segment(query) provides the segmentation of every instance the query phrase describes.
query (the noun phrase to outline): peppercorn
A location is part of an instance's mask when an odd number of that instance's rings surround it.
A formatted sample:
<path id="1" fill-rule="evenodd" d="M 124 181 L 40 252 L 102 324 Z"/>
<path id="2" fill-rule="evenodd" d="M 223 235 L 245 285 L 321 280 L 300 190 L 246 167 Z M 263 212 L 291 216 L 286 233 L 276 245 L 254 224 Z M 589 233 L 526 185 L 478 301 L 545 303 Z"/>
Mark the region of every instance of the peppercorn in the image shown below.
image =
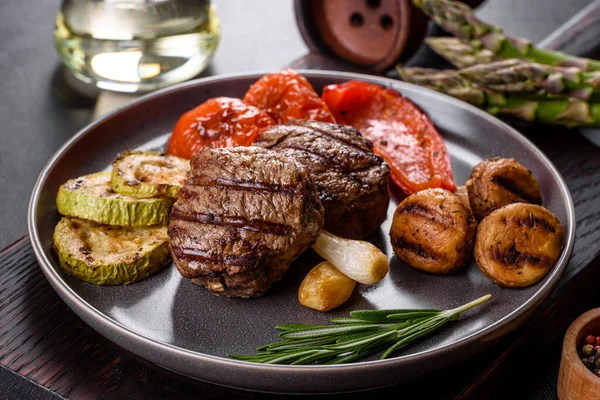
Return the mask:
<path id="1" fill-rule="evenodd" d="M 590 344 L 583 345 L 582 352 L 584 356 L 591 356 L 594 352 L 595 348 L 594 346 Z"/>
<path id="2" fill-rule="evenodd" d="M 585 343 L 588 344 L 594 345 L 596 341 L 596 337 L 595 337 L 592 335 L 587 335 L 585 339 Z"/>
<path id="3" fill-rule="evenodd" d="M 600 377 L 600 336 L 587 335 L 584 339 L 582 346 L 578 349 L 578 353 L 581 360 L 584 365 L 592 372 L 596 375 Z"/>
<path id="4" fill-rule="evenodd" d="M 591 367 L 595 362 L 595 358 L 594 356 L 590 356 L 583 359 L 585 365 L 589 367 Z"/>

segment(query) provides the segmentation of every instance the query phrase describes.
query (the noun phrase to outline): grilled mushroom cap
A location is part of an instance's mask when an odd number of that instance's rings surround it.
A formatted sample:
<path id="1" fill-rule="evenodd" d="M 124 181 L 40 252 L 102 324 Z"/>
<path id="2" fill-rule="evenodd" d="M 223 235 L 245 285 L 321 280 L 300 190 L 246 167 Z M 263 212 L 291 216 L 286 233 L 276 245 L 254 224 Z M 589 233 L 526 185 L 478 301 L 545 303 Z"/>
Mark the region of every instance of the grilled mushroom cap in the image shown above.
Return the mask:
<path id="1" fill-rule="evenodd" d="M 514 159 L 500 158 L 496 157 L 482 161 L 473 168 L 470 178 L 466 183 L 471 206 L 476 219 L 480 221 L 493 211 L 506 205 L 519 202 L 523 203 L 542 204 L 542 200 L 537 181 L 529 170 Z"/>
<path id="2" fill-rule="evenodd" d="M 455 189 L 454 193 L 460 200 L 468 211 L 473 215 L 473 211 L 471 206 L 470 203 L 468 192 L 466 188 L 466 186 L 457 186 L 456 191 Z"/>
<path id="3" fill-rule="evenodd" d="M 464 266 L 471 255 L 476 227 L 476 223 L 471 213 L 464 205 L 458 197 L 451 192 L 441 189 L 427 189 L 416 193 L 408 197 L 399 204 L 395 212 L 390 232 L 392 246 L 395 254 L 411 267 L 428 272 L 442 274 L 453 272 Z"/>
<path id="4" fill-rule="evenodd" d="M 563 247 L 563 229 L 560 222 L 555 215 L 542 206 L 522 203 L 517 203 L 502 207 L 488 215 L 479 225 L 475 246 L 474 254 L 477 263 L 482 272 L 490 279 L 501 286 L 512 287 L 522 287 L 531 285 L 537 282 L 547 274 L 555 263 L 559 256 Z"/>

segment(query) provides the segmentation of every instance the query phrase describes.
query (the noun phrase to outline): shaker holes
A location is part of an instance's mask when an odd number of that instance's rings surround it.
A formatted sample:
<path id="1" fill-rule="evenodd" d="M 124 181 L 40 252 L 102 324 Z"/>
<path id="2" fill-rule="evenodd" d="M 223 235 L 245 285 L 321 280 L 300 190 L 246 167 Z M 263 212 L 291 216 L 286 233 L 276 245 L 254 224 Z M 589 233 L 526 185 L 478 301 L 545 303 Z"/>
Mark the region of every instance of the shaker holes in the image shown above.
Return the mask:
<path id="1" fill-rule="evenodd" d="M 361 27 L 363 24 L 364 23 L 364 19 L 362 15 L 358 13 L 353 13 L 350 17 L 350 24 L 355 27 Z"/>
<path id="2" fill-rule="evenodd" d="M 380 19 L 380 23 L 381 27 L 385 30 L 391 30 L 394 24 L 392 17 L 388 15 L 383 15 Z"/>

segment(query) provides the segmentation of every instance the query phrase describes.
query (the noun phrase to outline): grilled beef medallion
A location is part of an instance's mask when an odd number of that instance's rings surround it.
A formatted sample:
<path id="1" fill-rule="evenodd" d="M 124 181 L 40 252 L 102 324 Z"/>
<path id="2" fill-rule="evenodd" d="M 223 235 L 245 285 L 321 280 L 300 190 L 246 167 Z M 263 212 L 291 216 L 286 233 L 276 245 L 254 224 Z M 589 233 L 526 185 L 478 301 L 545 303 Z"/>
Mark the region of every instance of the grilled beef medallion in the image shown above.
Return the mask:
<path id="1" fill-rule="evenodd" d="M 386 218 L 390 195 L 388 186 L 389 169 L 382 157 L 373 153 L 373 144 L 352 127 L 315 121 L 303 120 L 275 126 L 263 131 L 258 141 L 253 145 L 271 149 L 277 149 L 291 156 L 309 170 L 310 175 L 318 190 L 321 201 L 325 210 L 325 229 L 336 235 L 352 239 L 361 239 L 374 232 Z"/>
<path id="2" fill-rule="evenodd" d="M 292 159 L 284 154 L 255 147 L 235 147 L 231 148 L 206 148 L 197 153 L 191 161 L 191 170 L 185 183 L 180 190 L 170 216 L 169 227 L 170 249 L 175 263 L 180 273 L 197 284 L 208 288 L 212 293 L 234 297 L 259 297 L 284 275 L 292 261 L 314 243 L 323 228 L 323 209 L 315 187 L 306 170 Z"/>
<path id="3" fill-rule="evenodd" d="M 476 222 L 470 211 L 458 196 L 449 191 L 441 189 L 426 189 L 411 195 L 401 202 L 396 209 L 390 231 L 391 243 L 395 254 L 407 264 L 413 268 L 432 273 L 443 274 L 454 272 L 464 266 L 471 256 L 473 247 L 476 228 Z"/>
<path id="4" fill-rule="evenodd" d="M 532 204 L 514 203 L 494 211 L 484 218 L 479 226 L 476 240 L 474 253 L 477 264 L 483 273 L 494 282 L 504 287 L 522 287 L 531 285 L 537 282 L 547 275 L 560 255 L 564 244 L 564 235 L 562 226 L 557 217 L 544 207 Z"/>
<path id="5" fill-rule="evenodd" d="M 500 158 L 496 157 L 484 160 L 475 166 L 466 185 L 471 206 L 477 220 L 481 220 L 493 211 L 506 205 L 519 202 L 537 204 L 541 204 L 542 200 L 537 181 L 529 170 L 514 159 Z"/>

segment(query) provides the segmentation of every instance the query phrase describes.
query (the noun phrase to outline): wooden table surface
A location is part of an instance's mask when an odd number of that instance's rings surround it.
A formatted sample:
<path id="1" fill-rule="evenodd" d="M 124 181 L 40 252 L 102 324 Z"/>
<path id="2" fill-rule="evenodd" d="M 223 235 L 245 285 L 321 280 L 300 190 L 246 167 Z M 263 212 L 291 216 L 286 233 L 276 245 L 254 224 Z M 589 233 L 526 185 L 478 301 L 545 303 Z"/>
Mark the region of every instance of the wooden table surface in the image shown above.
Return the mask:
<path id="1" fill-rule="evenodd" d="M 45 279 L 30 250 L 27 238 L 18 239 L 26 230 L 26 207 L 32 187 L 42 167 L 61 144 L 90 121 L 95 100 L 77 94 L 66 86 L 52 40 L 52 29 L 60 1 L 21 0 L 0 3 L 0 117 L 0 220 L 4 229 L 0 230 L 0 247 L 7 246 L 0 254 L 0 398 L 196 398 L 273 399 L 298 397 L 247 392 L 195 381 L 164 370 L 133 355 L 107 340 L 83 323 L 58 297 Z M 454 367 L 414 381 L 357 395 L 403 396 L 407 398 L 528 398 L 543 399 L 555 397 L 561 338 L 569 323 L 583 311 L 600 305 L 595 276 L 600 272 L 600 211 L 600 149 L 591 145 L 576 131 L 539 126 L 520 129 L 547 154 L 565 178 L 576 206 L 577 239 L 571 261 L 560 283 L 535 316 L 522 327 L 488 351 Z M 291 1 L 216 0 L 222 25 L 222 40 L 212 66 L 205 74 L 210 75 L 235 72 L 281 68 L 307 52 L 295 24 Z M 482 17 L 505 28 L 509 33 L 539 41 L 581 9 L 590 0 L 489 0 L 477 11 Z M 426 53 L 419 58 L 420 65 L 435 66 L 440 60 Z"/>

